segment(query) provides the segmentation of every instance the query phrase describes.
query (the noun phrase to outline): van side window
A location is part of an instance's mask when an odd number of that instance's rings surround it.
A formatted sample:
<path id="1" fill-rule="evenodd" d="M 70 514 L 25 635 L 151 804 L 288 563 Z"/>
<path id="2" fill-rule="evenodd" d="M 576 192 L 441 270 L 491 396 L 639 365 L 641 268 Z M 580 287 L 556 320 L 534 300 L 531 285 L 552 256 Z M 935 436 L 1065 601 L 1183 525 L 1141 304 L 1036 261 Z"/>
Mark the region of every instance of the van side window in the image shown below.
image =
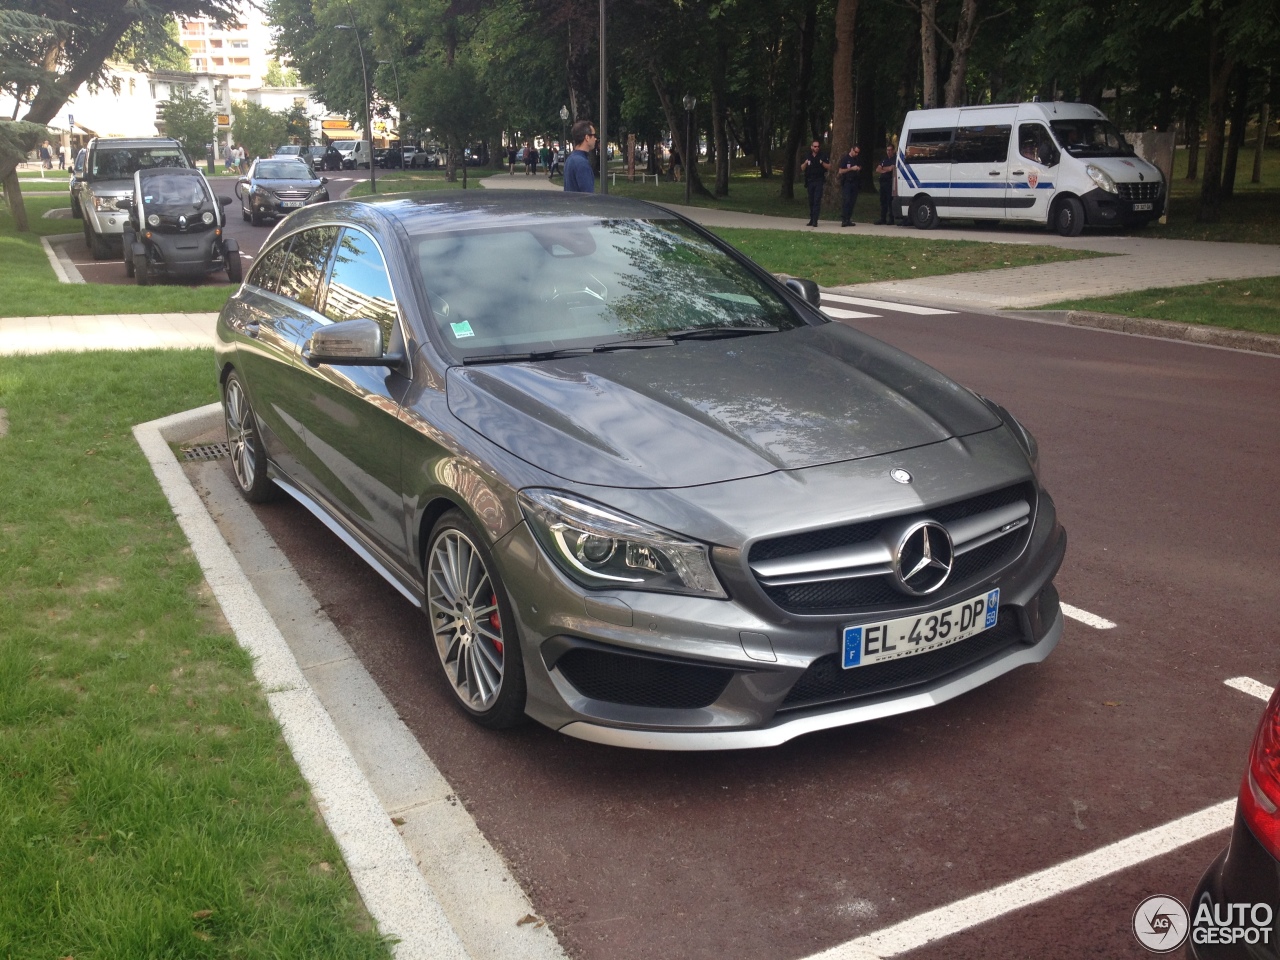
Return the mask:
<path id="1" fill-rule="evenodd" d="M 266 253 L 259 255 L 250 272 L 246 282 L 267 291 L 274 293 L 279 293 L 279 278 L 291 238 L 273 246 Z"/>
<path id="2" fill-rule="evenodd" d="M 334 263 L 328 285 L 323 312 L 330 320 L 337 322 L 358 318 L 374 319 L 383 328 L 383 344 L 390 344 L 396 316 L 396 307 L 385 264 L 381 254 L 372 239 L 363 232 L 346 227 L 335 250 Z"/>
<path id="3" fill-rule="evenodd" d="M 904 159 L 909 163 L 948 163 L 951 159 L 953 128 L 944 129 L 914 129 L 909 132 Z"/>
<path id="4" fill-rule="evenodd" d="M 1024 158 L 1046 166 L 1052 165 L 1057 161 L 1056 152 L 1052 138 L 1048 130 L 1040 123 L 1024 123 L 1019 126 L 1019 153 Z"/>
<path id="5" fill-rule="evenodd" d="M 960 127 L 957 131 L 952 162 L 959 163 L 999 163 L 1007 160 L 1010 136 L 1012 129 L 1011 125 L 989 125 L 985 126 Z"/>

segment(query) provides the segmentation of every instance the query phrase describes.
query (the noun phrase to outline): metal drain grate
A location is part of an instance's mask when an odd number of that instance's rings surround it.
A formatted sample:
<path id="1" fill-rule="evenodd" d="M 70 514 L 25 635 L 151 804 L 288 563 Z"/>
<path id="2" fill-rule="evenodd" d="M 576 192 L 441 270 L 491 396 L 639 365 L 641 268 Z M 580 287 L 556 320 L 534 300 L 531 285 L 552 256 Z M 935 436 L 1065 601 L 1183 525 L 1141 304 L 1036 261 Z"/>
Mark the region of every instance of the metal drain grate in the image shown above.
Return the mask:
<path id="1" fill-rule="evenodd" d="M 230 455 L 226 441 L 217 443 L 200 445 L 189 448 L 182 448 L 183 460 L 190 462 L 197 461 L 207 461 L 220 459 Z"/>

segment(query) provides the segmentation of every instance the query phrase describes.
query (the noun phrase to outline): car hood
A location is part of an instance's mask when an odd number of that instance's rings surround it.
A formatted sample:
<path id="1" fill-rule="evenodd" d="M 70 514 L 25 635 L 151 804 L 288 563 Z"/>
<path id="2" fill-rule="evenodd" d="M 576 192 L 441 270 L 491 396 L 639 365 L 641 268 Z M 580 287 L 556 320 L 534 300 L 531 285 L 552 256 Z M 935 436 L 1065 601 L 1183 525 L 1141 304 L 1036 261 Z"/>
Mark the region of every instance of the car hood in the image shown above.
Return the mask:
<path id="1" fill-rule="evenodd" d="M 95 195 L 102 197 L 109 196 L 132 196 L 134 188 L 133 176 L 120 179 L 106 179 L 84 180 L 79 181 L 87 184 Z"/>
<path id="2" fill-rule="evenodd" d="M 644 488 L 692 486 L 881 455 L 992 429 L 1001 421 L 969 391 L 913 358 L 838 323 L 773 334 L 718 341 L 686 341 L 677 345 L 552 361 L 449 368 L 447 379 L 448 406 L 456 417 L 517 457 L 566 480 L 595 485 Z"/>
<path id="3" fill-rule="evenodd" d="M 1138 182 L 1140 173 L 1147 181 L 1160 181 L 1163 177 L 1156 167 L 1137 156 L 1130 157 L 1100 157 L 1096 158 L 1084 157 L 1078 158 L 1084 163 L 1090 163 L 1102 169 L 1117 182 Z"/>
<path id="4" fill-rule="evenodd" d="M 272 190 L 281 188 L 288 189 L 304 189 L 313 190 L 317 189 L 322 185 L 319 179 L 309 180 L 266 178 L 257 178 L 252 181 L 254 186 L 261 187 Z"/>

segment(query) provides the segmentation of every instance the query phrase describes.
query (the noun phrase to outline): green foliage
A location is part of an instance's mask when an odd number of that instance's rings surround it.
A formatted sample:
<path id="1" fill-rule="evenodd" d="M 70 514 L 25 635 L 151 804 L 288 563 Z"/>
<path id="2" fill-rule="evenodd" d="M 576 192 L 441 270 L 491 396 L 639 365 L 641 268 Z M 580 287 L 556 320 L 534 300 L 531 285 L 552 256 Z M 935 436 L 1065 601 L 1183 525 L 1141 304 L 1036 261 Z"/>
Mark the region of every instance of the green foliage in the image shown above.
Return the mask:
<path id="1" fill-rule="evenodd" d="M 297 87 L 300 83 L 300 78 L 297 69 L 283 67 L 278 60 L 273 59 L 269 61 L 267 70 L 262 79 L 265 86 L 276 87 Z"/>
<path id="2" fill-rule="evenodd" d="M 439 61 L 422 66 L 415 71 L 408 85 L 410 90 L 405 99 L 410 111 L 417 122 L 448 138 L 455 148 L 467 144 L 476 136 L 488 130 L 494 121 L 494 103 L 482 79 L 483 67 L 474 57 L 458 55 L 452 64 Z"/>
<path id="3" fill-rule="evenodd" d="M 286 113 L 286 135 L 289 141 L 308 146 L 312 144 L 312 132 L 310 120 L 303 105 L 295 105 Z"/>
<path id="4" fill-rule="evenodd" d="M 214 137 L 214 126 L 216 122 L 216 113 L 203 90 L 194 94 L 182 89 L 163 104 L 166 135 L 180 141 L 190 156 L 197 159 L 205 157 L 206 146 Z"/>
<path id="5" fill-rule="evenodd" d="M 288 141 L 288 120 L 285 114 L 251 102 L 241 101 L 233 104 L 233 119 L 232 132 L 235 143 L 244 147 L 247 157 L 269 156 L 277 146 Z"/>
<path id="6" fill-rule="evenodd" d="M 1220 281 L 1181 287 L 1152 289 L 1128 294 L 1063 302 L 1043 309 L 1094 311 L 1150 319 L 1158 319 L 1280 335 L 1280 276 L 1230 281 Z"/>
<path id="7" fill-rule="evenodd" d="M 29 152 L 48 136 L 48 130 L 42 125 L 18 121 L 0 123 L 0 163 L 11 162 L 16 165 L 26 159 Z"/>
<path id="8" fill-rule="evenodd" d="M 170 16 L 159 19 L 149 19 L 135 24 L 125 35 L 112 56 L 113 60 L 128 63 L 142 70 L 159 70 L 189 72 L 191 68 L 189 53 L 180 41 L 180 33 L 176 19 Z"/>

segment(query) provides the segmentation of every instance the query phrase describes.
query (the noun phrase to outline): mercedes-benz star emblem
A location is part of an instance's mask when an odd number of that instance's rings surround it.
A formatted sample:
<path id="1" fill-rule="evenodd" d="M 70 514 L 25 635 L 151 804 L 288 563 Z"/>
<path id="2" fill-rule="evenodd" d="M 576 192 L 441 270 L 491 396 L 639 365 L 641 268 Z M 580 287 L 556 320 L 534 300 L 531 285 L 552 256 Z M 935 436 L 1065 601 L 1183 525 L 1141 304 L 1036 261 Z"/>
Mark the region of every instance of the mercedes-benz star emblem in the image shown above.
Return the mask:
<path id="1" fill-rule="evenodd" d="M 895 468 L 890 471 L 890 477 L 895 481 L 902 484 L 908 484 L 912 482 L 912 475 L 906 470 L 902 468 Z"/>
<path id="2" fill-rule="evenodd" d="M 952 569 L 954 556 L 952 540 L 946 528 L 933 521 L 921 521 L 908 528 L 901 537 L 895 550 L 892 564 L 895 584 L 902 592 L 917 596 L 929 594 L 939 589 L 946 581 Z"/>

